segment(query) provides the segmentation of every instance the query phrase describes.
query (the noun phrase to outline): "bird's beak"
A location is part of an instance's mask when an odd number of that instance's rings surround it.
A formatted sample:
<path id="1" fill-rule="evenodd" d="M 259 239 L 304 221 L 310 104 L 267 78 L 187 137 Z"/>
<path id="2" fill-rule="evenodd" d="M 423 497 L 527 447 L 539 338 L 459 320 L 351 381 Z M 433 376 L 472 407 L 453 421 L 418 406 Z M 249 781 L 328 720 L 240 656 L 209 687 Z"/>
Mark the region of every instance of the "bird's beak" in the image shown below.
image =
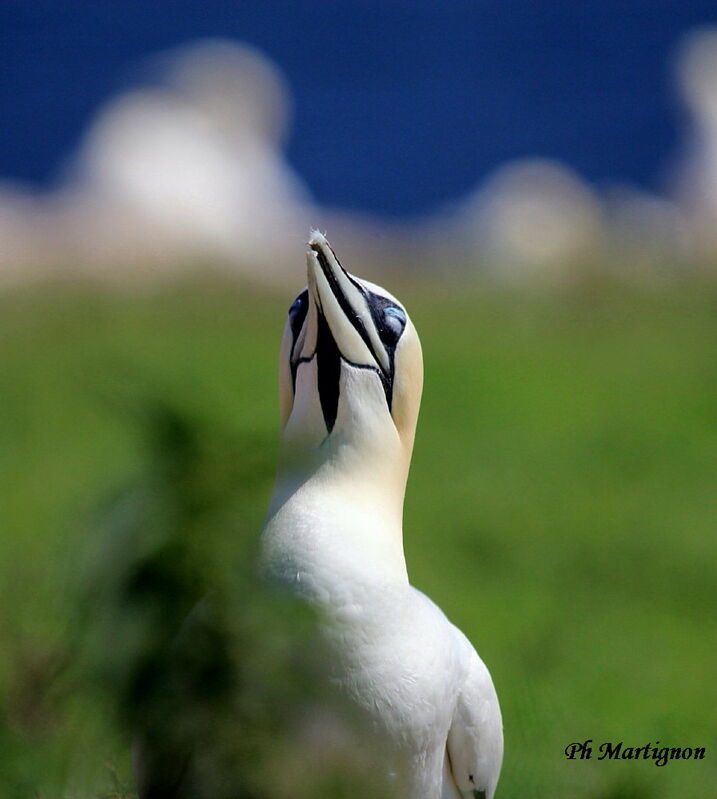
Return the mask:
<path id="1" fill-rule="evenodd" d="M 389 379 L 390 369 L 390 360 L 379 334 L 367 300 L 367 292 L 360 282 L 343 268 L 325 237 L 315 230 L 309 239 L 307 257 L 308 284 L 311 300 L 318 317 L 319 329 L 323 320 L 341 357 L 355 366 L 373 368 L 385 379 Z M 317 349 L 321 342 L 321 335 L 319 330 Z"/>

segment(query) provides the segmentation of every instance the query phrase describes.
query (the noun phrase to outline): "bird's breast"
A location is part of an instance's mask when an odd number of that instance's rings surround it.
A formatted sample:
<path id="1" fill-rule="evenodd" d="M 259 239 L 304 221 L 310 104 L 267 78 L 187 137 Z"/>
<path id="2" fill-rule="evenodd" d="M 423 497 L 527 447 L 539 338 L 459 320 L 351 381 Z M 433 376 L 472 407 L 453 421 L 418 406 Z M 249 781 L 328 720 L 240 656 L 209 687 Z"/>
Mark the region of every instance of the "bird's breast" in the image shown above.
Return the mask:
<path id="1" fill-rule="evenodd" d="M 275 513 L 264 530 L 262 545 L 265 570 L 319 610 L 321 636 L 326 643 L 329 679 L 350 702 L 359 722 L 369 724 L 373 735 L 391 742 L 387 749 L 406 753 L 407 759 L 443 750 L 465 668 L 454 628 L 436 606 L 408 583 L 399 531 L 370 514 L 371 506 L 346 511 L 346 505 L 325 494 L 298 493 Z"/>
<path id="2" fill-rule="evenodd" d="M 377 731 L 415 751 L 429 750 L 449 727 L 464 669 L 452 627 L 441 612 L 421 594 L 408 586 L 385 588 L 382 593 L 361 603 L 339 608 L 324 621 L 323 633 L 332 656 L 331 677 Z"/>

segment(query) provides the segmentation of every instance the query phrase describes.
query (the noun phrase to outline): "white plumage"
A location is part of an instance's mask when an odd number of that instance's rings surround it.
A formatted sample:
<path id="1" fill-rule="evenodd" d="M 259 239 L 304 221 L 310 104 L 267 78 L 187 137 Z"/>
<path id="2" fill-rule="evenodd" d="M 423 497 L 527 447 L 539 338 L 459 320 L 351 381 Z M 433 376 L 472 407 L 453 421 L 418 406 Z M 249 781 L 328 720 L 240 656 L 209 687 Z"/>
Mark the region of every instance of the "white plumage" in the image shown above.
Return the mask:
<path id="1" fill-rule="evenodd" d="M 490 674 L 468 640 L 424 594 L 409 585 L 402 543 L 403 501 L 422 387 L 422 359 L 419 338 L 403 306 L 384 289 L 349 275 L 341 266 L 323 235 L 313 232 L 308 245 L 308 287 L 293 303 L 284 331 L 280 359 L 282 446 L 276 485 L 262 539 L 263 557 L 267 571 L 317 607 L 332 657 L 332 677 L 380 747 L 383 769 L 390 775 L 400 795 L 414 799 L 492 798 L 498 778 L 503 750 L 501 714 Z"/>

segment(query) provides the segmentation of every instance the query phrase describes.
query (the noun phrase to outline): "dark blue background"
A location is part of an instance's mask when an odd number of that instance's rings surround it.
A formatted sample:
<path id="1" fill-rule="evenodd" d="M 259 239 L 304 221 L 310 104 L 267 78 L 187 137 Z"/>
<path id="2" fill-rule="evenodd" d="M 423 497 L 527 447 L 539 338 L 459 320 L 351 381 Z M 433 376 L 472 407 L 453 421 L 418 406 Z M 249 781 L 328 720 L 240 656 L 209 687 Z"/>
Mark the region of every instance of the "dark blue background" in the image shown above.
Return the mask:
<path id="1" fill-rule="evenodd" d="M 684 32 L 696 25 L 717 21 L 716 0 L 311 0 L 243 2 L 237 0 L 0 0 L 0 175 L 47 185 L 101 101 L 133 83 L 132 63 L 142 56 L 204 36 L 226 36 L 251 42 L 269 55 L 285 73 L 294 94 L 295 110 L 288 155 L 320 202 L 396 216 L 424 212 L 469 190 L 496 165 L 517 156 L 540 155 L 561 158 L 593 182 L 626 180 L 651 189 L 658 185 L 661 169 L 676 146 L 679 115 L 669 66 L 671 54 Z"/>

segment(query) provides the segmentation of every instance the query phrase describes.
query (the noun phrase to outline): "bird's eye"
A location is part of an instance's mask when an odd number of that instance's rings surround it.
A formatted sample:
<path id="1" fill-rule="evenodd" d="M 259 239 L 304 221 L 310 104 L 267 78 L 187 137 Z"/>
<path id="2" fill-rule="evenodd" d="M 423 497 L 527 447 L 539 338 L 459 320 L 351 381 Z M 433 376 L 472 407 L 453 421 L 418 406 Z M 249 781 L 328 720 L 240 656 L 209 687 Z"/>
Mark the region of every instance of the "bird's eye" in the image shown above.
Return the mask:
<path id="1" fill-rule="evenodd" d="M 294 339 L 296 339 L 302 327 L 308 311 L 308 293 L 305 289 L 294 301 L 289 309 L 288 313 L 289 321 Z"/>
<path id="2" fill-rule="evenodd" d="M 303 307 L 306 301 L 306 293 L 302 292 L 294 301 L 290 307 L 288 312 L 289 316 L 292 316 L 299 312 Z"/>
<path id="3" fill-rule="evenodd" d="M 405 312 L 400 308 L 396 306 L 387 306 L 383 312 L 383 323 L 381 332 L 381 336 L 385 344 L 391 346 L 395 346 L 404 330 L 407 321 Z"/>

